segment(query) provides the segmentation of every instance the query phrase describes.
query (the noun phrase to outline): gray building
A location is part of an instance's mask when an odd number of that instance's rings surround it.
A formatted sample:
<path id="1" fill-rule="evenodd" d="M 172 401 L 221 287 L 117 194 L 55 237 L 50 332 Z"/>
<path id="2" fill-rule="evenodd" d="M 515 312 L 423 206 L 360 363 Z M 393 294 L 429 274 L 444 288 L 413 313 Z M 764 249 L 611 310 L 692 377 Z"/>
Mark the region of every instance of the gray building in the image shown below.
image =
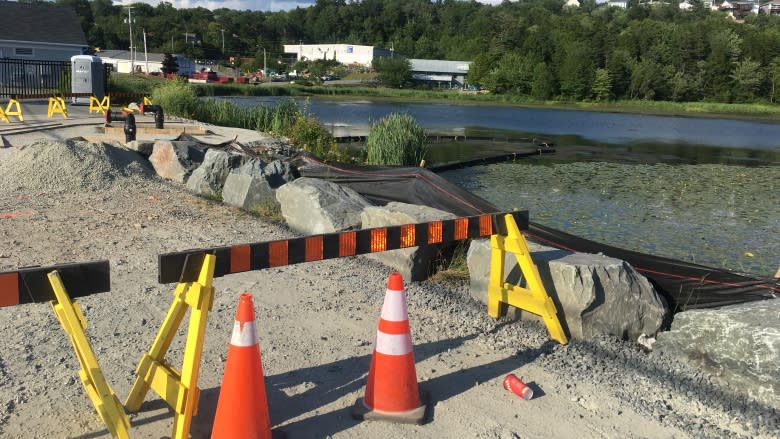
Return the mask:
<path id="1" fill-rule="evenodd" d="M 89 53 L 87 41 L 80 24 L 80 19 L 72 8 L 48 3 L 24 3 L 0 1 L 0 58 L 42 61 L 70 61 L 71 56 Z"/>
<path id="2" fill-rule="evenodd" d="M 462 88 L 465 84 L 465 77 L 469 70 L 470 61 L 450 61 L 440 60 L 410 59 L 412 79 L 419 84 L 424 84 L 429 85 L 434 88 Z"/>

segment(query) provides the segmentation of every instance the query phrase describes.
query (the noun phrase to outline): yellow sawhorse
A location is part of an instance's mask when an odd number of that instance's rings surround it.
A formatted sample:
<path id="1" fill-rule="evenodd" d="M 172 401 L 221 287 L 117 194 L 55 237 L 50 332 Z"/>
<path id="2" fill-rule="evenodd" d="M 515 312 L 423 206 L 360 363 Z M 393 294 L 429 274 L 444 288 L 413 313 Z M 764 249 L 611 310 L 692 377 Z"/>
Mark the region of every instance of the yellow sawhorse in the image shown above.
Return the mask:
<path id="1" fill-rule="evenodd" d="M 209 254 L 204 255 L 197 282 L 180 282 L 175 289 L 173 301 L 162 325 L 148 353 L 143 355 L 136 370 L 136 379 L 124 405 L 130 413 L 139 410 L 149 389 L 154 390 L 175 411 L 172 439 L 187 439 L 189 435 L 192 419 L 197 413 L 200 390 L 197 384 L 208 313 L 211 309 L 214 295 L 213 280 L 216 256 Z M 181 371 L 176 370 L 165 361 L 165 356 L 189 307 L 191 311 L 187 337 Z"/>
<path id="2" fill-rule="evenodd" d="M 144 96 L 143 99 L 143 104 L 146 105 L 152 105 L 152 100 L 148 97 Z"/>
<path id="3" fill-rule="evenodd" d="M 0 110 L 0 119 L 7 123 L 11 123 L 8 118 L 10 116 L 15 116 L 20 120 L 18 121 L 24 122 L 24 118 L 20 103 L 17 99 L 10 99 L 4 111 Z"/>
<path id="4" fill-rule="evenodd" d="M 90 96 L 89 103 L 89 112 L 90 114 L 94 112 L 98 113 L 102 113 L 106 111 L 110 108 L 110 96 L 106 96 L 101 100 L 100 100 L 94 96 Z"/>
<path id="5" fill-rule="evenodd" d="M 52 301 L 52 307 L 64 330 L 68 334 L 77 356 L 80 366 L 79 375 L 83 385 L 99 416 L 107 427 L 112 436 L 122 439 L 129 439 L 128 431 L 130 424 L 123 407 L 121 403 L 105 379 L 84 331 L 87 325 L 79 305 L 71 300 L 60 277 L 59 272 L 55 270 L 48 274 L 48 278 L 56 297 L 56 301 Z"/>
<path id="6" fill-rule="evenodd" d="M 495 319 L 500 316 L 502 303 L 522 309 L 542 317 L 552 338 L 562 344 L 568 343 L 568 339 L 559 320 L 554 302 L 547 293 L 541 280 L 537 267 L 532 261 L 527 243 L 510 213 L 504 216 L 507 232 L 506 236 L 495 234 L 491 236 L 491 259 L 490 278 L 488 286 L 488 314 Z M 522 287 L 505 282 L 504 270 L 505 252 L 514 253 L 526 283 L 527 288 Z"/>
<path id="7" fill-rule="evenodd" d="M 60 113 L 66 120 L 68 116 L 67 113 L 67 108 L 63 98 L 61 97 L 50 97 L 48 105 L 47 117 L 50 118 L 56 113 Z"/>

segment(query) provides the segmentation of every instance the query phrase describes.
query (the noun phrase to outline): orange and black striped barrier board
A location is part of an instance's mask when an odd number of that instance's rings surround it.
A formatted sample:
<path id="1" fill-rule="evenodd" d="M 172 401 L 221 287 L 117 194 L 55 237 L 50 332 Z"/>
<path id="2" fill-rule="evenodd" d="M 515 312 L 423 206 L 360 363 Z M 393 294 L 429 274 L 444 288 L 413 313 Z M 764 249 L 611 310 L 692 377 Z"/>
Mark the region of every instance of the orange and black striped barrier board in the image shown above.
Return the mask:
<path id="1" fill-rule="evenodd" d="M 527 230 L 529 221 L 528 211 L 513 211 L 422 223 L 383 227 L 309 236 L 284 240 L 262 242 L 204 249 L 197 249 L 158 255 L 158 283 L 191 282 L 196 281 L 205 254 L 213 254 L 217 257 L 214 277 L 255 270 L 342 257 L 381 252 L 425 245 L 434 245 L 475 238 L 485 238 L 494 234 L 507 235 L 506 226 L 503 217 L 507 214 L 512 214 L 520 230 Z"/>
<path id="2" fill-rule="evenodd" d="M 75 298 L 110 291 L 110 268 L 108 260 L 91 262 L 55 265 L 46 267 L 28 267 L 13 271 L 0 273 L 0 307 L 57 300 L 48 278 L 48 274 L 57 270 L 70 296 Z"/>

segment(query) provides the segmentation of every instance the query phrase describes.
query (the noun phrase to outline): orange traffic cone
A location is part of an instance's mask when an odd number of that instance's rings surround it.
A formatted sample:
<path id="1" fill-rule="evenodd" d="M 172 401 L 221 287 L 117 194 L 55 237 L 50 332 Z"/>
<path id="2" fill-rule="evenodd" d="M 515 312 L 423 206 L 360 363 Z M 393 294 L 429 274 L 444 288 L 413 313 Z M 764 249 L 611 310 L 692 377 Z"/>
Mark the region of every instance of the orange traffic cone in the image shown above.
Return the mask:
<path id="1" fill-rule="evenodd" d="M 246 293 L 241 295 L 234 325 L 211 435 L 212 439 L 236 439 L 240 438 L 265 439 L 272 439 L 261 358 L 255 330 L 255 316 L 251 294 Z"/>
<path id="2" fill-rule="evenodd" d="M 425 418 L 426 406 L 421 400 L 417 381 L 407 309 L 406 297 L 401 274 L 394 271 L 389 277 L 384 301 L 378 326 L 375 345 L 364 397 L 358 400 L 352 410 L 353 417 L 357 419 L 374 420 L 387 420 L 396 422 L 421 424 Z"/>

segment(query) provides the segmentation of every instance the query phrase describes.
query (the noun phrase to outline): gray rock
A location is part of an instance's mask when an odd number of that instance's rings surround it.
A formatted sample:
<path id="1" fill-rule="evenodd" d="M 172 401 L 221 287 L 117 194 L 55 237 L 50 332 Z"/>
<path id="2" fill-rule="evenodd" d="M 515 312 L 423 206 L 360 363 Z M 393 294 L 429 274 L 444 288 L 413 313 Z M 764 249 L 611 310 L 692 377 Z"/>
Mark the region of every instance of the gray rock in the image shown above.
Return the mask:
<path id="1" fill-rule="evenodd" d="M 130 142 L 125 143 L 125 146 L 129 149 L 133 150 L 144 156 L 148 158 L 153 152 L 154 142 L 150 141 L 135 140 Z"/>
<path id="2" fill-rule="evenodd" d="M 382 252 L 367 255 L 367 257 L 378 261 L 400 272 L 405 280 L 414 281 L 426 280 L 434 270 L 433 263 L 441 258 L 453 245 L 426 245 L 424 246 Z M 361 214 L 362 228 L 370 228 L 427 222 L 438 220 L 456 218 L 454 214 L 429 207 L 396 202 L 392 202 L 384 206 L 373 206 L 365 208 Z"/>
<path id="3" fill-rule="evenodd" d="M 676 313 L 670 331 L 658 333 L 654 351 L 681 357 L 696 367 L 727 382 L 739 394 L 746 394 L 776 409 L 780 409 L 780 300 L 772 299 L 714 309 L 694 310 Z"/>
<path id="4" fill-rule="evenodd" d="M 195 142 L 181 141 L 169 141 L 159 140 L 154 143 L 153 151 L 149 158 L 150 162 L 159 176 L 165 179 L 180 183 L 184 183 L 192 172 L 203 162 L 205 154 L 205 147 Z"/>
<path id="5" fill-rule="evenodd" d="M 280 203 L 283 216 L 290 227 L 304 234 L 315 234 L 328 233 L 359 228 L 361 223 L 360 214 L 364 208 L 370 206 L 370 202 L 353 190 L 324 180 L 302 177 L 281 186 L 276 191 L 276 199 Z"/>
<path id="6" fill-rule="evenodd" d="M 223 201 L 227 204 L 248 210 L 252 210 L 272 203 L 277 204 L 275 190 L 289 181 L 293 181 L 298 173 L 288 163 L 277 160 L 267 164 L 261 160 L 255 159 L 248 159 L 239 167 L 230 172 L 225 182 L 222 193 Z"/>
<path id="7" fill-rule="evenodd" d="M 659 331 L 668 317 L 669 311 L 665 301 L 654 289 L 647 279 L 639 274 L 627 262 L 601 255 L 568 252 L 535 244 L 529 243 L 532 259 L 536 265 L 545 288 L 555 303 L 562 324 L 570 337 L 578 339 L 590 339 L 601 334 L 609 334 L 635 341 L 641 334 L 652 335 Z M 491 248 L 489 240 L 472 240 L 467 256 L 470 278 L 470 295 L 486 304 L 490 267 Z M 514 254 L 506 253 L 504 269 L 506 281 L 512 284 L 525 286 Z M 520 311 L 521 318 L 537 319 L 536 315 Z"/>
<path id="8" fill-rule="evenodd" d="M 246 159 L 242 156 L 233 154 L 220 149 L 212 148 L 207 150 L 202 163 L 198 168 L 193 171 L 186 184 L 188 189 L 197 194 L 202 195 L 215 196 L 221 192 L 228 176 L 232 169 L 238 167 Z"/>

